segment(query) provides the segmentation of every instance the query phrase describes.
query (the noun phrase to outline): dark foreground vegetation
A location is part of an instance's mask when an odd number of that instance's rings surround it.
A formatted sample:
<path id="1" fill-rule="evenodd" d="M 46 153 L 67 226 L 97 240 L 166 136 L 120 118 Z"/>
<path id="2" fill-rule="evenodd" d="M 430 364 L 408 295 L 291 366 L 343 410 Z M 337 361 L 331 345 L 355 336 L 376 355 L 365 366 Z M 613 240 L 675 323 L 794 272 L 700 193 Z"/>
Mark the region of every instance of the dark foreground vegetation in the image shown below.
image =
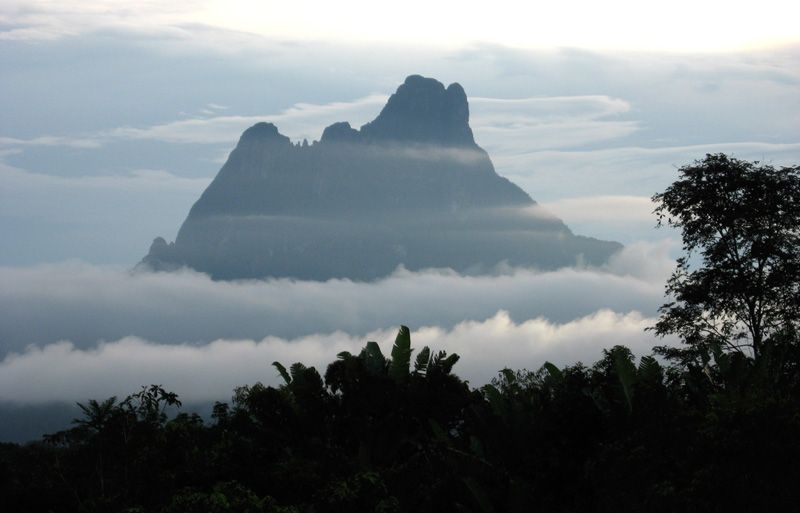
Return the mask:
<path id="1" fill-rule="evenodd" d="M 546 363 L 537 371 L 503 369 L 491 384 L 475 390 L 452 373 L 459 356 L 422 349 L 412 354 L 409 330 L 402 327 L 388 358 L 372 341 L 357 355 L 342 353 L 322 374 L 297 362 L 288 369 L 274 363 L 285 383 L 277 389 L 257 384 L 236 389 L 231 403 L 218 403 L 209 422 L 186 412 L 169 419 L 165 411 L 180 404 L 178 396 L 152 385 L 122 400 L 88 401 L 74 427 L 29 445 L 0 445 L 0 511 L 105 512 L 500 512 L 533 511 L 568 512 L 797 511 L 800 500 L 800 342 L 796 328 L 800 319 L 800 268 L 797 255 L 800 223 L 800 169 L 764 166 L 712 154 L 681 171 L 681 179 L 656 198 L 661 221 L 681 228 L 688 258 L 681 261 L 666 287 L 671 301 L 663 306 L 655 333 L 679 335 L 682 345 L 661 348 L 637 360 L 624 346 L 609 348 L 595 364 L 559 367 Z"/>
<path id="2" fill-rule="evenodd" d="M 792 511 L 800 498 L 798 462 L 800 458 L 800 355 L 796 343 L 787 344 L 774 358 L 755 361 L 738 353 L 709 353 L 706 361 L 684 366 L 665 366 L 649 356 L 636 363 L 625 347 L 613 347 L 592 367 L 576 365 L 560 369 L 548 364 L 537 372 L 503 370 L 493 384 L 474 391 L 451 372 L 457 357 L 420 351 L 408 366 L 408 332 L 402 329 L 390 362 L 370 343 L 360 355 L 343 355 L 329 366 L 323 378 L 316 370 L 295 363 L 287 372 L 287 383 L 278 389 L 257 384 L 237 390 L 232 404 L 218 404 L 208 425 L 199 416 L 183 413 L 168 421 L 162 410 L 178 399 L 158 387 L 149 387 L 122 401 L 89 402 L 75 427 L 33 445 L 0 447 L 0 509 L 7 511 L 301 512 L 394 511 Z"/>

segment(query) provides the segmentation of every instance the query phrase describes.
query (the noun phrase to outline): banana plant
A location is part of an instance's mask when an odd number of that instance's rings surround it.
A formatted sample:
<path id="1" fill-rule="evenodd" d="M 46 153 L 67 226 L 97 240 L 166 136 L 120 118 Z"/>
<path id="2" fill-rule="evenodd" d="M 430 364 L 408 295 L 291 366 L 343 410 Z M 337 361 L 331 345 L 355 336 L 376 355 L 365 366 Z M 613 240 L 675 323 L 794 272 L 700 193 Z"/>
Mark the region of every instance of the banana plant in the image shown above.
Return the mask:
<path id="1" fill-rule="evenodd" d="M 409 382 L 410 370 L 410 361 L 412 352 L 410 338 L 410 332 L 409 328 L 401 325 L 391 352 L 391 361 L 389 367 L 389 376 L 398 384 L 403 384 Z"/>

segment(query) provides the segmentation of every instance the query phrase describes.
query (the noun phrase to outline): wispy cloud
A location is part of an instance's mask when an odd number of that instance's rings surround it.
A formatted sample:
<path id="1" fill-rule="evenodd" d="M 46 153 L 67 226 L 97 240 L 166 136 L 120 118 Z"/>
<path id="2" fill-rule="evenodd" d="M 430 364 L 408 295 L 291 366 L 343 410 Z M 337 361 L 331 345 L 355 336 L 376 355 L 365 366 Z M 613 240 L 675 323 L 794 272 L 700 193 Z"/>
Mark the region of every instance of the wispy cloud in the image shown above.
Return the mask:
<path id="1" fill-rule="evenodd" d="M 25 171 L 0 163 L 0 194 L 4 198 L 0 205 L 0 214 L 15 218 L 23 217 L 46 220 L 56 223 L 71 221 L 79 227 L 82 222 L 96 226 L 98 221 L 111 213 L 127 211 L 138 201 L 150 196 L 149 203 L 152 208 L 159 195 L 170 195 L 170 203 L 179 203 L 185 210 L 209 183 L 210 179 L 180 177 L 163 170 L 136 170 L 123 175 L 108 175 L 65 177 Z"/>
<path id="2" fill-rule="evenodd" d="M 541 204 L 542 207 L 563 219 L 567 216 L 576 221 L 582 222 L 588 221 L 609 222 L 632 221 L 654 223 L 653 210 L 655 206 L 649 197 L 641 196 L 589 196 L 591 197 L 566 198 Z"/>
<path id="3" fill-rule="evenodd" d="M 171 191 L 180 190 L 187 191 L 198 194 L 207 186 L 210 180 L 206 178 L 190 178 L 178 176 L 163 170 L 151 170 L 145 169 L 135 170 L 123 175 L 86 175 L 66 177 L 47 174 L 30 172 L 0 163 L 0 189 L 12 196 L 21 193 L 25 190 L 36 190 L 45 194 L 44 189 L 63 190 L 75 189 L 80 190 L 119 189 L 131 191 L 137 189 L 142 192 L 153 192 L 166 189 Z"/>
<path id="4" fill-rule="evenodd" d="M 605 96 L 576 96 L 572 97 L 542 97 L 512 100 L 488 98 L 475 98 L 470 100 L 472 125 L 479 143 L 484 144 L 490 152 L 511 155 L 544 148 L 564 148 L 624 137 L 637 130 L 637 122 L 618 118 L 630 110 L 630 106 L 626 101 Z M 183 144 L 233 144 L 244 129 L 260 121 L 267 121 L 276 124 L 281 132 L 297 141 L 305 138 L 311 140 L 319 139 L 324 128 L 334 122 L 348 121 L 356 128 L 377 116 L 388 97 L 384 94 L 374 94 L 349 102 L 333 102 L 325 104 L 298 103 L 278 113 L 261 115 L 217 115 L 220 107 L 206 109 L 203 117 L 196 117 L 142 127 L 120 127 L 96 133 L 86 137 L 65 137 L 45 136 L 29 139 L 5 137 L 0 139 L 0 146 L 67 146 L 90 148 L 115 140 L 151 140 Z"/>
<path id="5" fill-rule="evenodd" d="M 244 116 L 229 115 L 187 119 L 141 128 L 127 127 L 115 128 L 99 136 L 116 139 L 149 139 L 175 143 L 220 143 L 233 144 L 246 128 L 258 122 L 267 121 L 276 124 L 281 132 L 288 135 L 295 140 L 308 139 L 319 139 L 324 127 L 339 121 L 350 121 L 355 126 L 359 126 L 376 116 L 380 107 L 387 99 L 387 95 L 373 95 L 350 102 L 336 102 L 321 104 L 298 103 L 283 111 L 275 114 Z"/>
<path id="6" fill-rule="evenodd" d="M 65 2 L 57 0 L 5 0 L 0 7 L 0 21 L 9 28 L 0 31 L 0 40 L 44 41 L 79 35 L 99 30 L 115 30 L 133 33 L 147 32 L 165 34 L 176 31 L 182 23 L 192 22 L 193 14 L 209 2 L 201 0 L 189 0 L 182 2 L 180 7 L 166 3 L 150 0 L 139 0 L 133 4 L 111 0 L 91 0 L 83 2 Z"/>
<path id="7" fill-rule="evenodd" d="M 0 136 L 0 146 L 17 147 L 40 146 L 63 146 L 83 148 L 95 148 L 112 141 L 127 140 L 150 140 L 182 144 L 224 144 L 232 146 L 244 130 L 255 123 L 265 121 L 275 123 L 281 131 L 296 140 L 309 139 L 318 139 L 326 126 L 341 121 L 350 121 L 352 125 L 358 127 L 375 117 L 388 97 L 381 94 L 375 94 L 349 102 L 333 102 L 325 104 L 298 103 L 278 113 L 259 115 L 217 115 L 217 112 L 227 108 L 217 105 L 207 110 L 205 116 L 179 120 L 142 127 L 120 127 L 98 132 L 82 137 L 44 136 L 27 139 Z"/>
<path id="8" fill-rule="evenodd" d="M 472 125 L 476 135 L 490 153 L 509 156 L 538 150 L 577 147 L 598 142 L 619 139 L 634 133 L 638 128 L 638 121 L 621 118 L 631 110 L 630 104 L 622 99 L 599 95 L 591 96 L 566 96 L 529 98 L 513 100 L 488 98 L 474 98 L 470 100 Z"/>
<path id="9" fill-rule="evenodd" d="M 55 147 L 63 147 L 82 148 L 86 149 L 97 148 L 102 145 L 102 137 L 98 136 L 85 138 L 77 137 L 51 136 L 42 136 L 34 138 L 25 139 L 10 137 L 0 137 L 0 147 L 4 146 L 15 147 L 34 147 L 38 146 Z"/>
<path id="10" fill-rule="evenodd" d="M 706 144 L 688 145 L 619 146 L 600 149 L 558 150 L 547 150 L 500 154 L 493 158 L 497 171 L 510 178 L 545 204 L 568 195 L 574 197 L 636 195 L 649 196 L 662 190 L 677 177 L 678 168 L 702 157 L 707 153 L 723 152 L 743 159 L 764 161 L 779 165 L 792 165 L 800 160 L 800 143 L 774 143 L 754 141 L 735 142 L 710 142 Z"/>
<path id="11" fill-rule="evenodd" d="M 655 207 L 649 196 L 625 195 L 604 195 L 600 196 L 568 197 L 542 203 L 541 206 L 561 219 L 577 233 L 590 234 L 595 237 L 615 239 L 624 244 L 645 240 L 658 240 L 671 237 L 675 239 L 679 238 L 676 230 L 666 227 L 662 231 L 654 230 L 657 221 L 653 212 Z M 677 244 L 674 250 L 678 250 Z"/>

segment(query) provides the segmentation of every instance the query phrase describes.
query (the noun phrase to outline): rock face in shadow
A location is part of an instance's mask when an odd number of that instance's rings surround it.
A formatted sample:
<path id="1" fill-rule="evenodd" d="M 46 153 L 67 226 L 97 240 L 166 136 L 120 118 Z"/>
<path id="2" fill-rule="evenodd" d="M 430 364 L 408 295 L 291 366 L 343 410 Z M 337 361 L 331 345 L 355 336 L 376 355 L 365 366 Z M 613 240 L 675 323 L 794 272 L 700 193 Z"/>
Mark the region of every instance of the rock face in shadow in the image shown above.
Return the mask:
<path id="1" fill-rule="evenodd" d="M 453 83 L 448 87 L 433 79 L 410 75 L 391 98 L 376 119 L 357 130 L 344 121 L 325 128 L 319 143 L 295 145 L 271 123 L 258 123 L 245 131 L 220 172 L 194 205 L 173 244 L 158 237 L 139 266 L 156 270 L 171 270 L 186 266 L 220 279 L 279 277 L 319 280 L 338 278 L 369 280 L 388 275 L 400 265 L 412 270 L 442 266 L 466 273 L 484 273 L 501 263 L 550 269 L 582 263 L 601 264 L 622 245 L 574 235 L 560 220 L 544 212 L 522 189 L 496 173 L 488 154 L 475 143 L 469 124 L 468 102 L 462 86 Z"/>

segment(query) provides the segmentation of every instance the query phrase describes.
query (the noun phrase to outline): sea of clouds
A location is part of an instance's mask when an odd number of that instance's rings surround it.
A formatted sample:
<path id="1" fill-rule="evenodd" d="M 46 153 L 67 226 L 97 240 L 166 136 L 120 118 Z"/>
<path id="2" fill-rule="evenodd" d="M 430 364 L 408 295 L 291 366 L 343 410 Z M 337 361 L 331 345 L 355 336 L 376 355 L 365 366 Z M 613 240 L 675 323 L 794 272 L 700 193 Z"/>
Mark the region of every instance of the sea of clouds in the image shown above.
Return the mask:
<path id="1" fill-rule="evenodd" d="M 388 354 L 400 323 L 411 327 L 413 347 L 455 352 L 464 357 L 455 372 L 475 385 L 488 382 L 502 367 L 538 369 L 546 360 L 561 364 L 596 362 L 604 348 L 623 343 L 640 355 L 649 353 L 653 345 L 661 342 L 644 329 L 655 322 L 657 308 L 663 301 L 663 285 L 675 262 L 669 257 L 672 242 L 631 244 L 602 268 L 567 268 L 547 272 L 498 266 L 492 275 L 466 276 L 442 269 L 414 272 L 402 269 L 374 283 L 343 280 L 312 282 L 281 279 L 219 283 L 198 272 L 150 273 L 71 262 L 0 270 L 0 400 L 20 402 L 70 401 L 127 394 L 146 383 L 161 383 L 191 401 L 226 399 L 235 386 L 259 381 L 275 385 L 280 381 L 270 362 L 301 362 L 323 369 L 341 350 L 356 352 L 369 340 L 377 340 Z"/>

